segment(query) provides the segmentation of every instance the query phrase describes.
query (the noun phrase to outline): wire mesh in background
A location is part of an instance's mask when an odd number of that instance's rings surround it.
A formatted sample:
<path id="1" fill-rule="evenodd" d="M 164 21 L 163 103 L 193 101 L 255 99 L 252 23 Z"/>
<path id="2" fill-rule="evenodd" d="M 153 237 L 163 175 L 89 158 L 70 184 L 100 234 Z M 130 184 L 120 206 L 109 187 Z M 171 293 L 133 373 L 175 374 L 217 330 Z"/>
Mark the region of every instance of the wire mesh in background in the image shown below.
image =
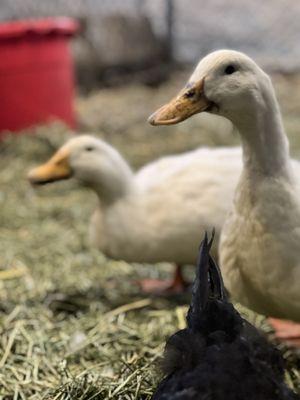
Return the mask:
<path id="1" fill-rule="evenodd" d="M 195 62 L 197 58 L 215 49 L 224 48 L 231 48 L 243 51 L 256 59 L 262 65 L 272 69 L 288 71 L 300 68 L 300 2 L 292 0 L 253 0 L 249 1 L 231 0 L 214 0 L 210 1 L 196 0 L 190 0 L 184 1 L 174 0 L 174 24 L 173 28 L 174 36 L 174 56 L 181 61 Z"/>
<path id="2" fill-rule="evenodd" d="M 218 48 L 232 48 L 244 51 L 257 60 L 265 67 L 277 70 L 292 71 L 300 68 L 300 30 L 299 26 L 300 14 L 300 2 L 293 0 L 253 0 L 249 1 L 231 0 L 212 0 L 208 2 L 200 0 L 53 0 L 2 0 L 0 7 L 0 20 L 5 20 L 43 16 L 66 15 L 84 19 L 89 30 L 87 37 L 96 57 L 103 58 L 103 47 L 108 40 L 109 36 L 104 34 L 103 18 L 114 15 L 138 18 L 145 15 L 149 20 L 157 38 L 168 44 L 163 51 L 171 53 L 176 61 L 184 63 L 194 63 L 198 58 L 211 51 Z M 132 43 L 128 43 L 127 51 L 140 44 L 135 44 L 134 39 L 138 42 L 138 36 L 134 30 Z M 146 34 L 145 43 L 140 47 L 146 49 L 150 39 Z M 107 48 L 113 47 L 109 41 Z M 149 42 L 150 48 L 154 44 Z"/>

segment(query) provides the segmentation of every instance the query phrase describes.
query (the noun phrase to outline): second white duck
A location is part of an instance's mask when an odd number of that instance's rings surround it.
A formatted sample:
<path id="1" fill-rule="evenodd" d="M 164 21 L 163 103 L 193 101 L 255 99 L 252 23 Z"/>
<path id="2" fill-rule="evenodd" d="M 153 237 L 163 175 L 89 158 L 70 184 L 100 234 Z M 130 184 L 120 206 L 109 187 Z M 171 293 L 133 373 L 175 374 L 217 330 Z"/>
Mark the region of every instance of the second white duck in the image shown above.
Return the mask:
<path id="1" fill-rule="evenodd" d="M 134 173 L 120 154 L 113 147 L 101 140 L 88 135 L 83 135 L 72 138 L 56 152 L 50 160 L 29 172 L 29 178 L 32 183 L 43 184 L 73 177 L 96 192 L 99 204 L 91 219 L 90 230 L 90 237 L 93 244 L 109 257 L 130 262 L 155 263 L 160 262 L 171 262 L 177 265 L 176 272 L 171 282 L 162 282 L 155 280 L 141 282 L 145 290 L 161 290 L 165 289 L 177 291 L 182 290 L 185 285 L 181 272 L 181 266 L 185 264 L 194 264 L 200 236 L 206 231 L 215 226 L 217 239 L 233 197 L 233 193 L 241 168 L 241 152 L 240 148 L 199 149 L 183 154 L 164 157 L 149 164 Z"/>

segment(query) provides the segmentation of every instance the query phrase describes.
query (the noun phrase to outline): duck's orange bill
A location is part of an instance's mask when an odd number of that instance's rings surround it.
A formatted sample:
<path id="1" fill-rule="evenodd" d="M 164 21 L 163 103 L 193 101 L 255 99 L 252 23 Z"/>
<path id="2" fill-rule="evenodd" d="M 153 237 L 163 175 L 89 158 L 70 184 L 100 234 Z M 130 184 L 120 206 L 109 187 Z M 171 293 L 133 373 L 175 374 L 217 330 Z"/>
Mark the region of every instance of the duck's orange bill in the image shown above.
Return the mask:
<path id="1" fill-rule="evenodd" d="M 69 162 L 69 152 L 62 149 L 57 151 L 51 159 L 44 164 L 33 169 L 29 172 L 28 177 L 29 181 L 33 184 L 44 184 L 52 182 L 59 180 L 71 178 L 72 172 Z"/>
<path id="2" fill-rule="evenodd" d="M 176 124 L 186 119 L 195 114 L 206 110 L 210 107 L 212 103 L 205 97 L 204 90 L 204 78 L 198 82 L 194 83 L 190 83 L 173 99 L 168 103 L 160 108 L 149 117 L 148 122 L 153 125 L 167 125 Z"/>

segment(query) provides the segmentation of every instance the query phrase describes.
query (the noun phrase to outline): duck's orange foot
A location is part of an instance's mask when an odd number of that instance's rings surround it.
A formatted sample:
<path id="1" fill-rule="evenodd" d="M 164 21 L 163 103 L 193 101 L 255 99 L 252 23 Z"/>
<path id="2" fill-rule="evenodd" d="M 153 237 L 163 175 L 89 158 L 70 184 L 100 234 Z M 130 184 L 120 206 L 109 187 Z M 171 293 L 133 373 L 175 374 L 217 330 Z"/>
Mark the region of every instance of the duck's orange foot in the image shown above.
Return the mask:
<path id="1" fill-rule="evenodd" d="M 175 270 L 173 278 L 170 280 L 148 279 L 142 280 L 138 282 L 143 292 L 155 294 L 160 295 L 166 295 L 179 294 L 184 292 L 190 286 L 184 279 L 182 275 L 181 267 L 177 265 Z"/>
<path id="2" fill-rule="evenodd" d="M 268 318 L 268 321 L 270 325 L 271 325 L 275 332 L 275 338 L 281 341 L 286 343 L 291 346 L 300 348 L 300 323 L 295 322 L 287 320 L 283 320 L 275 318 Z"/>
<path id="3" fill-rule="evenodd" d="M 185 285 L 179 284 L 174 284 L 173 280 L 169 280 L 149 279 L 144 279 L 146 280 L 141 280 L 138 282 L 143 292 L 151 294 L 163 295 L 167 295 L 178 294 L 183 293 L 186 289 L 188 285 L 186 283 Z"/>

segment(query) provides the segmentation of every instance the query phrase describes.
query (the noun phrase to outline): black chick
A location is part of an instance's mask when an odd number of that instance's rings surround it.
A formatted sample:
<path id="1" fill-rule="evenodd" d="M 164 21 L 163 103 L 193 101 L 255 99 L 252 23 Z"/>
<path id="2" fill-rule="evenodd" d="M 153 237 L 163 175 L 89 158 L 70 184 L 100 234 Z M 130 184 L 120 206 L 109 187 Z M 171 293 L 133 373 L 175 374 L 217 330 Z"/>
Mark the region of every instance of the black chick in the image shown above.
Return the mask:
<path id="1" fill-rule="evenodd" d="M 269 343 L 251 324 L 244 320 L 227 299 L 221 274 L 219 268 L 212 258 L 209 253 L 213 239 L 209 242 L 206 234 L 201 244 L 197 264 L 196 278 L 194 283 L 191 303 L 187 316 L 187 328 L 179 331 L 169 338 L 166 345 L 163 363 L 163 371 L 166 377 L 159 385 L 152 400 L 272 400 L 293 400 L 300 399 L 284 382 L 284 361 L 279 351 Z"/>

